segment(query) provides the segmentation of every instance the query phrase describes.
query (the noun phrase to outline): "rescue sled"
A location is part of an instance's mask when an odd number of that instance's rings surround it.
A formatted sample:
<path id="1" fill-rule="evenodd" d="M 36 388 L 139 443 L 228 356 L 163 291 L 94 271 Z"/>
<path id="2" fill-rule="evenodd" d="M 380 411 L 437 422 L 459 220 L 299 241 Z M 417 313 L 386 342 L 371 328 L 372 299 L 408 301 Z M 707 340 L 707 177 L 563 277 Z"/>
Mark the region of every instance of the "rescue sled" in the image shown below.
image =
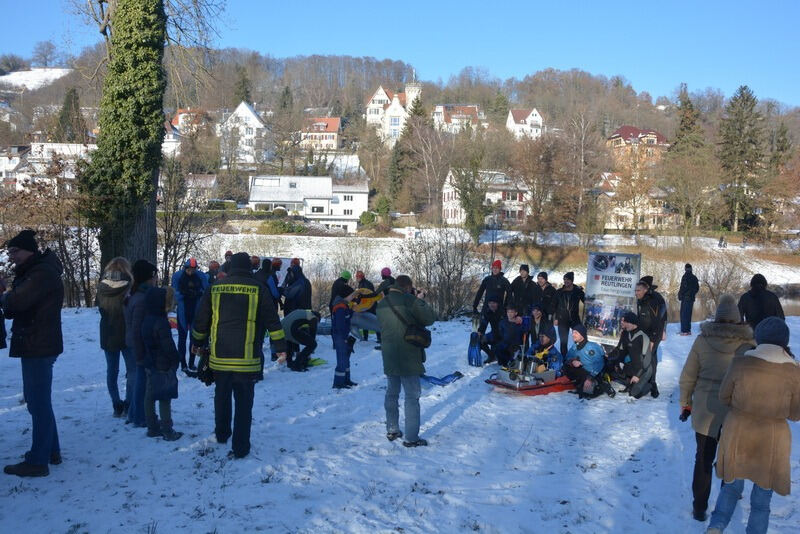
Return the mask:
<path id="1" fill-rule="evenodd" d="M 573 382 L 564 376 L 557 377 L 555 370 L 549 369 L 540 372 L 536 372 L 541 363 L 538 359 L 519 355 L 506 367 L 501 368 L 497 373 L 493 373 L 485 382 L 500 388 L 518 392 L 530 396 L 546 394 L 574 389 Z"/>

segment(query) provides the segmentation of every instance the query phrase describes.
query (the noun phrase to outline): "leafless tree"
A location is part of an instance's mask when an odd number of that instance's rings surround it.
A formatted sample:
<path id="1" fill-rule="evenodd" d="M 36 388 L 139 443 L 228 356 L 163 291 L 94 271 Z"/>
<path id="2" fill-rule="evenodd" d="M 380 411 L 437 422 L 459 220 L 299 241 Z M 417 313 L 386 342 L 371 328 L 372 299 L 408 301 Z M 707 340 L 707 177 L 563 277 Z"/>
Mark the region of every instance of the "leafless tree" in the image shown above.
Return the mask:
<path id="1" fill-rule="evenodd" d="M 441 192 L 452 161 L 453 141 L 451 136 L 434 127 L 429 121 L 427 117 L 411 117 L 406 126 L 409 133 L 406 145 L 409 153 L 416 163 L 413 179 L 419 184 L 424 200 L 424 205 L 427 209 L 434 223 L 441 223 Z"/>
<path id="2" fill-rule="evenodd" d="M 49 41 L 41 41 L 36 44 L 33 51 L 32 60 L 33 63 L 41 67 L 50 67 L 56 62 L 57 56 L 57 50 L 53 42 L 48 40 Z"/>

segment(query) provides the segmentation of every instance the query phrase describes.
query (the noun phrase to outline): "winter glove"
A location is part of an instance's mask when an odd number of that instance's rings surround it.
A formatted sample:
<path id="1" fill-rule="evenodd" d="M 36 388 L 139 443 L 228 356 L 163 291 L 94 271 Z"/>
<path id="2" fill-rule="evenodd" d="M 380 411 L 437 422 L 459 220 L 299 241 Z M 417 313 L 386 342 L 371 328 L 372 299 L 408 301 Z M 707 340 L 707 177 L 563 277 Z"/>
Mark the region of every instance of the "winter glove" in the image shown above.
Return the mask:
<path id="1" fill-rule="evenodd" d="M 679 419 L 681 422 L 685 422 L 690 417 L 691 413 L 691 408 L 689 407 L 683 407 L 681 414 L 680 413 Z"/>

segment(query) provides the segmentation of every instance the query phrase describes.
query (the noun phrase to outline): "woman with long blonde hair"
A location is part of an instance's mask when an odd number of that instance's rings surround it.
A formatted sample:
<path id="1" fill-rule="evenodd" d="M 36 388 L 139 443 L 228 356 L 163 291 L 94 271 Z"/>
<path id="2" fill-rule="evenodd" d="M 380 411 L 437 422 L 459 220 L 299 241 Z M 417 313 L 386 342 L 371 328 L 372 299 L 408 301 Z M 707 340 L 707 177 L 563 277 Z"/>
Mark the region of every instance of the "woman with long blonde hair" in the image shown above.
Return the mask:
<path id="1" fill-rule="evenodd" d="M 112 401 L 114 417 L 122 417 L 127 411 L 132 397 L 136 370 L 136 362 L 132 349 L 126 345 L 125 336 L 124 302 L 129 293 L 133 279 L 129 261 L 123 257 L 116 257 L 109 261 L 104 270 L 97 288 L 96 303 L 100 312 L 100 345 L 105 353 L 107 366 L 107 386 Z M 120 396 L 118 385 L 119 363 L 120 354 L 124 358 L 126 370 L 126 384 L 124 401 Z"/>

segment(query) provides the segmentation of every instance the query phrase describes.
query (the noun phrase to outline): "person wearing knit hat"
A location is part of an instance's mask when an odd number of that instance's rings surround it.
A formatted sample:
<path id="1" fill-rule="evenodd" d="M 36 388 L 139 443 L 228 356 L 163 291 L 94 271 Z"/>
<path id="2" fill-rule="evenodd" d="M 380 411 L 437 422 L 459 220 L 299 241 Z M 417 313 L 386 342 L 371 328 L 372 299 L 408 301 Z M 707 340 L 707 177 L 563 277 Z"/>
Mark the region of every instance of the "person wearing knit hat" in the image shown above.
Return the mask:
<path id="1" fill-rule="evenodd" d="M 126 422 L 138 428 L 146 427 L 144 400 L 146 385 L 146 373 L 144 365 L 145 357 L 144 343 L 140 333 L 146 309 L 145 296 L 148 290 L 157 283 L 157 267 L 144 259 L 139 259 L 133 264 L 132 271 L 134 281 L 124 307 L 123 312 L 125 320 L 125 344 L 132 350 L 136 365 L 136 370 L 130 404 L 128 410 Z"/>
<path id="2" fill-rule="evenodd" d="M 540 292 L 538 286 L 529 274 L 529 267 L 525 264 L 521 264 L 519 271 L 519 276 L 515 278 L 511 285 L 509 301 L 516 309 L 520 316 L 526 317 L 530 315 L 532 305 L 541 300 L 538 295 Z"/>
<path id="3" fill-rule="evenodd" d="M 788 350 L 789 330 L 783 319 L 773 316 L 762 319 L 755 329 L 756 347 L 746 351 L 742 357 L 734 357 L 719 387 L 719 399 L 730 409 L 723 421 L 716 464 L 716 474 L 723 482 L 709 524 L 709 532 L 721 532 L 725 530 L 741 498 L 746 480 L 753 482 L 750 498 L 750 514 L 747 520 L 747 532 L 766 533 L 769 529 L 770 503 L 773 493 L 784 496 L 789 495 L 792 484 L 792 435 L 787 420 L 800 421 L 798 402 L 800 398 L 800 366 Z"/>
<path id="4" fill-rule="evenodd" d="M 6 244 L 9 259 L 15 266 L 15 277 L 11 287 L 0 296 L 0 306 L 5 314 L 13 319 L 8 356 L 20 359 L 25 404 L 31 417 L 31 446 L 23 462 L 5 466 L 4 473 L 22 477 L 45 476 L 49 474 L 48 463 L 61 463 L 60 450 L 56 420 L 53 412 L 51 393 L 54 362 L 63 351 L 61 316 L 64 293 L 64 286 L 61 279 L 63 268 L 55 254 L 48 249 L 43 253 L 38 250 L 33 230 L 23 230 Z M 7 434 L 18 434 L 8 427 Z"/>
<path id="5" fill-rule="evenodd" d="M 503 264 L 498 260 L 494 260 L 491 265 L 491 274 L 487 276 L 483 279 L 479 288 L 473 301 L 473 315 L 479 315 L 478 307 L 485 293 L 485 297 L 480 314 L 482 317 L 487 309 L 490 299 L 495 299 L 499 304 L 500 310 L 500 316 L 497 322 L 491 323 L 493 330 L 499 326 L 499 320 L 503 317 L 505 305 L 509 302 L 511 295 L 511 285 L 501 270 Z"/>
<path id="6" fill-rule="evenodd" d="M 587 329 L 581 322 L 572 327 L 573 340 L 575 344 L 566 355 L 563 369 L 564 373 L 577 387 L 579 395 L 583 398 L 593 398 L 605 391 L 611 398 L 616 394 L 608 382 L 600 376 L 605 368 L 606 361 L 605 352 L 600 344 L 587 340 Z"/>
<path id="7" fill-rule="evenodd" d="M 197 306 L 208 285 L 208 279 L 203 273 L 198 271 L 198 264 L 196 258 L 190 258 L 185 261 L 183 268 L 172 275 L 170 286 L 174 289 L 177 317 L 178 342 L 177 347 L 180 358 L 180 365 L 183 372 L 193 374 L 195 370 L 195 354 L 190 353 L 187 365 L 187 339 L 192 327 Z M 233 263 L 230 268 L 233 269 Z"/>
<path id="8" fill-rule="evenodd" d="M 650 351 L 652 355 L 652 372 L 651 379 L 654 397 L 658 397 L 659 393 L 656 380 L 658 363 L 658 348 L 666 333 L 667 315 L 667 305 L 663 296 L 656 290 L 657 286 L 653 283 L 653 276 L 643 276 L 635 287 L 635 293 L 637 300 L 637 312 L 639 316 L 638 326 L 648 337 L 650 341 Z"/>
<path id="9" fill-rule="evenodd" d="M 301 261 L 299 258 L 295 257 L 296 258 L 292 258 L 290 262 L 290 266 L 299 266 L 301 265 Z"/>
<path id="10" fill-rule="evenodd" d="M 132 294 L 135 290 L 135 286 L 149 281 L 154 278 L 157 272 L 156 266 L 145 260 L 141 259 L 133 263 L 132 271 L 134 282 L 134 289 L 132 289 Z"/>
<path id="11" fill-rule="evenodd" d="M 555 306 L 555 297 L 556 289 L 548 282 L 548 272 L 542 271 L 537 274 L 537 287 L 538 285 L 537 297 L 541 305 L 544 314 L 547 321 L 552 321 L 552 318 Z"/>
<path id="12" fill-rule="evenodd" d="M 677 298 L 681 302 L 680 311 L 680 323 L 681 327 L 680 332 L 680 336 L 687 336 L 691 335 L 691 326 L 692 312 L 696 295 L 699 291 L 699 282 L 697 276 L 693 275 L 691 263 L 685 265 L 685 271 L 682 277 Z"/>
<path id="13" fill-rule="evenodd" d="M 622 391 L 637 399 L 651 392 L 652 396 L 652 354 L 649 349 L 650 341 L 647 335 L 637 326 L 638 317 L 634 312 L 628 311 L 623 316 L 621 322 L 622 331 L 618 345 L 609 355 L 608 362 L 608 368 L 612 376 L 621 376 L 627 387 Z"/>
<path id="14" fill-rule="evenodd" d="M 742 317 L 754 330 L 763 319 L 773 316 L 784 319 L 785 317 L 780 301 L 776 294 L 768 290 L 766 278 L 762 274 L 758 273 L 752 277 L 750 284 L 751 288 L 739 298 L 738 307 Z"/>
<path id="15" fill-rule="evenodd" d="M 560 350 L 562 354 L 566 354 L 568 350 L 570 336 L 569 332 L 573 325 L 581 323 L 581 314 L 580 310 L 581 304 L 585 302 L 585 295 L 583 288 L 574 284 L 574 272 L 567 272 L 563 277 L 564 285 L 555 292 L 554 301 L 554 316 L 553 324 L 557 327 L 560 341 Z"/>
<path id="16" fill-rule="evenodd" d="M 353 293 L 353 289 L 350 285 L 351 273 L 347 270 L 342 270 L 339 277 L 334 282 L 331 288 L 331 293 L 329 303 L 329 308 L 331 311 L 337 297 L 344 299 Z"/>
<path id="17" fill-rule="evenodd" d="M 220 266 L 220 271 L 225 273 L 228 274 L 230 269 L 230 260 L 233 255 L 233 251 L 227 250 L 224 255 L 224 261 L 221 267 Z"/>
<path id="18" fill-rule="evenodd" d="M 705 521 L 712 481 L 712 468 L 716 453 L 720 429 L 729 408 L 719 400 L 720 385 L 733 359 L 754 347 L 752 329 L 746 324 L 742 324 L 734 297 L 724 293 L 719 299 L 714 319 L 700 324 L 700 331 L 689 352 L 679 379 L 681 412 L 679 419 L 685 422 L 690 416 L 696 436 L 695 466 L 692 485 L 693 497 L 693 517 L 698 521 Z"/>

